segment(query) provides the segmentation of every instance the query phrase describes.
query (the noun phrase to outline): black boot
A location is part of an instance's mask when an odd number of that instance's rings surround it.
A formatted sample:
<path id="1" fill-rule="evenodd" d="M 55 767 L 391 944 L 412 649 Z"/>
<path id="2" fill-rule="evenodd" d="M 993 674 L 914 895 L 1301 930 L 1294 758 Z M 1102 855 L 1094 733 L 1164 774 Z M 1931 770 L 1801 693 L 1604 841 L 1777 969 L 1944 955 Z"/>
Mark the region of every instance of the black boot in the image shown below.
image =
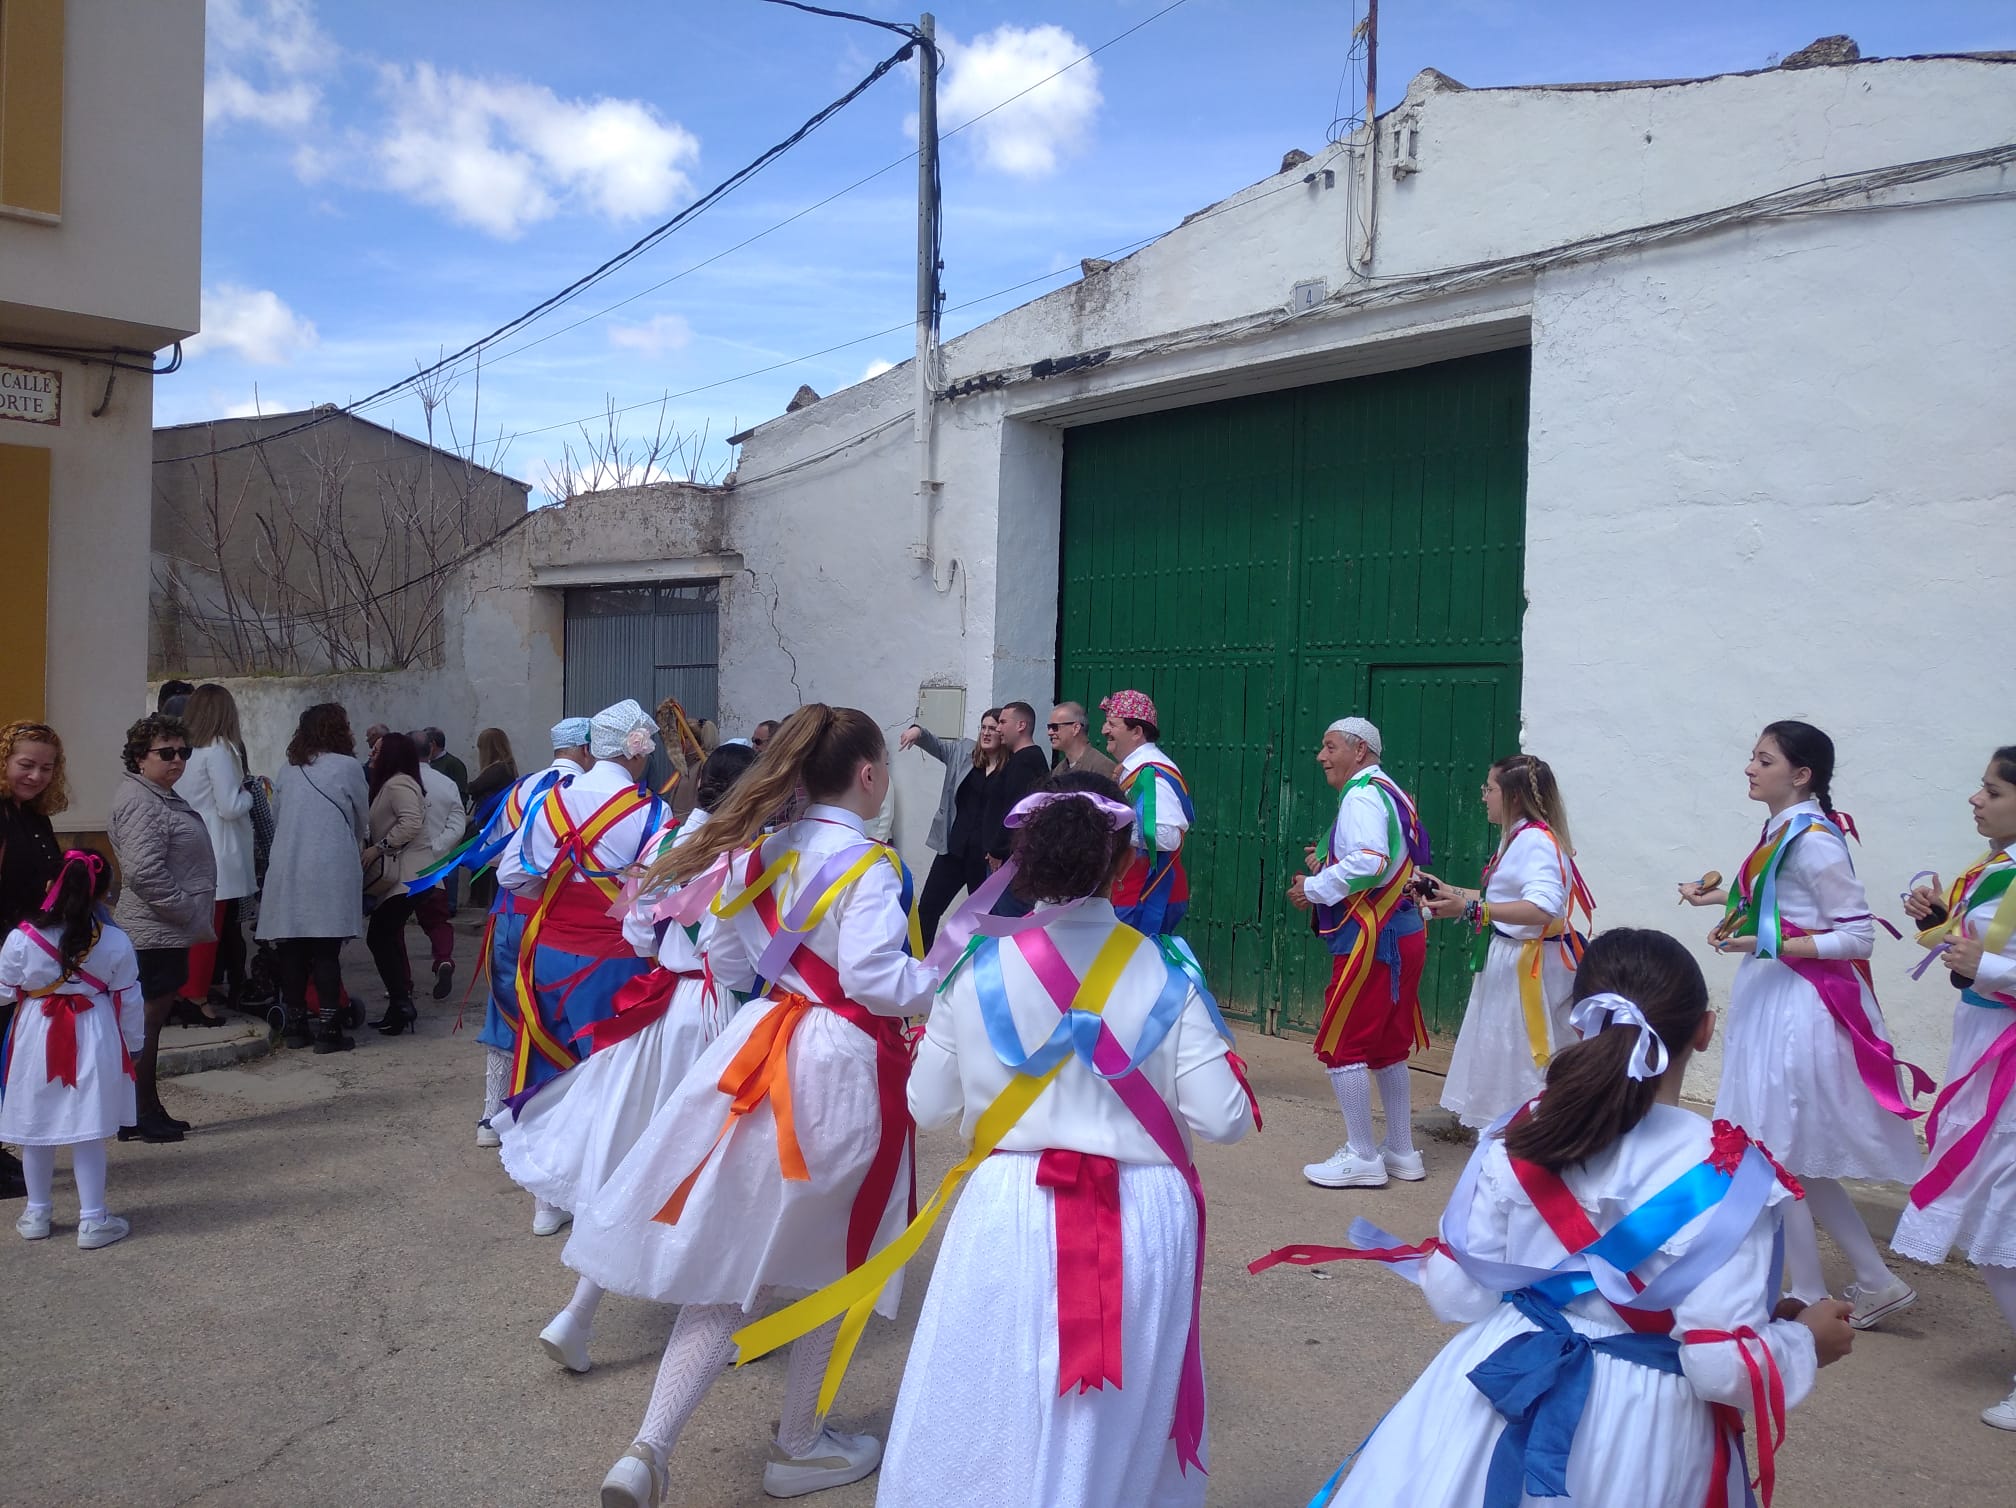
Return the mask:
<path id="1" fill-rule="evenodd" d="M 121 1127 L 117 1138 L 121 1142 L 136 1140 L 148 1143 L 165 1143 L 178 1142 L 183 1139 L 184 1127 L 179 1126 L 158 1109 L 140 1110 L 134 1126 Z"/>
<path id="2" fill-rule="evenodd" d="M 312 1051 L 316 1056 L 349 1051 L 355 1047 L 354 1039 L 344 1034 L 337 1019 L 329 1019 L 324 1021 L 315 1039 Z"/>
<path id="3" fill-rule="evenodd" d="M 311 1047 L 316 1037 L 309 1018 L 304 1015 L 300 1016 L 289 1015 L 283 1028 L 281 1040 L 286 1047 L 297 1049 Z"/>
<path id="4" fill-rule="evenodd" d="M 417 1009 L 409 997 L 389 1000 L 385 1016 L 372 1025 L 384 1036 L 398 1036 L 417 1022 Z"/>

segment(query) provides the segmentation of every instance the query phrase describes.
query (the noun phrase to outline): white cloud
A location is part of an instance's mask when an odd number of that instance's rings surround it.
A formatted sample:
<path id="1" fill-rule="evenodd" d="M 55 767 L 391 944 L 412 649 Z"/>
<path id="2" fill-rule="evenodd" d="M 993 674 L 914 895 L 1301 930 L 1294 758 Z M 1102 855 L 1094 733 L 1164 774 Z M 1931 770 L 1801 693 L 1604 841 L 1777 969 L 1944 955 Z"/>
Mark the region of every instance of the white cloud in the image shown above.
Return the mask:
<path id="1" fill-rule="evenodd" d="M 187 355 L 206 354 L 215 349 L 230 349 L 256 365 L 281 365 L 318 343 L 319 337 L 314 324 L 295 313 L 273 291 L 248 289 L 234 284 L 219 284 L 202 292 L 202 332 L 184 344 Z"/>
<path id="2" fill-rule="evenodd" d="M 208 0 L 206 14 L 208 43 L 213 65 L 206 77 L 204 103 L 206 127 L 241 119 L 282 131 L 298 131 L 310 125 L 321 105 L 321 88 L 308 77 L 329 67 L 337 57 L 337 48 L 317 24 L 309 0 Z"/>
<path id="3" fill-rule="evenodd" d="M 611 345 L 649 357 L 659 357 L 684 348 L 690 343 L 692 332 L 689 322 L 678 314 L 667 313 L 658 315 L 639 325 L 618 325 L 609 327 L 608 336 Z"/>
<path id="4" fill-rule="evenodd" d="M 858 381 L 865 382 L 894 369 L 897 363 L 878 358 L 869 364 Z"/>
<path id="5" fill-rule="evenodd" d="M 1072 34 L 1053 24 L 1027 28 L 1004 25 L 967 43 L 946 35 L 940 42 L 947 61 L 938 99 L 941 132 L 976 121 L 965 134 L 983 164 L 1017 177 L 1038 178 L 1053 172 L 1062 158 L 1084 146 L 1102 101 L 1096 64 L 1089 59 L 1062 73 L 1057 72 L 1087 50 Z M 994 111 L 1026 88 L 1032 91 Z"/>
<path id="6" fill-rule="evenodd" d="M 389 187 L 506 240 L 573 203 L 613 221 L 659 214 L 692 191 L 686 168 L 698 160 L 699 144 L 695 135 L 636 100 L 565 101 L 543 86 L 517 80 L 476 78 L 420 63 L 409 69 L 389 65 L 381 73 L 389 124 L 376 150 Z"/>

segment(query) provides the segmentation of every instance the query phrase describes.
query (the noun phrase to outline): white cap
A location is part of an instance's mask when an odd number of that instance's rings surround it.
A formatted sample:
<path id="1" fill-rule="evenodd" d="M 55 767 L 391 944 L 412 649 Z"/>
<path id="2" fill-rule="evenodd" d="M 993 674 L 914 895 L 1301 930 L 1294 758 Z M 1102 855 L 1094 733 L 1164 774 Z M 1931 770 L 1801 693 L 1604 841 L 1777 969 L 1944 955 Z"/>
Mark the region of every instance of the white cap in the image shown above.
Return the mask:
<path id="1" fill-rule="evenodd" d="M 1382 739 L 1377 726 L 1365 718 L 1353 716 L 1340 719 L 1332 723 L 1327 731 L 1355 738 L 1366 744 L 1376 756 L 1383 754 Z"/>
<path id="2" fill-rule="evenodd" d="M 636 757 L 649 752 L 655 743 L 656 724 L 634 699 L 626 699 L 597 713 L 590 722 L 590 749 L 597 759 L 618 759 Z"/>
<path id="3" fill-rule="evenodd" d="M 583 717 L 574 717 L 561 720 L 551 728 L 551 747 L 556 750 L 572 748 L 588 744 L 591 736 L 590 719 Z"/>

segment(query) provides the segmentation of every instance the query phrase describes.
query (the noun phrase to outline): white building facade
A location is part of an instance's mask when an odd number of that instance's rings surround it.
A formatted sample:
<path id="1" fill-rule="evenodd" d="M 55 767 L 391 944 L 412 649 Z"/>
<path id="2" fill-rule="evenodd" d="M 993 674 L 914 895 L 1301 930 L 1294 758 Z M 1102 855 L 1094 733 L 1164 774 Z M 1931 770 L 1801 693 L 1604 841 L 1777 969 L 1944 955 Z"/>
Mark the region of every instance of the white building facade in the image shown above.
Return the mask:
<path id="1" fill-rule="evenodd" d="M 1758 832 L 1740 772 L 1764 723 L 1799 716 L 1832 732 L 1841 753 L 1834 793 L 1866 835 L 1858 860 L 1879 914 L 1920 868 L 1951 874 L 1977 855 L 1965 800 L 1993 746 L 2016 741 L 2007 672 L 1981 672 L 2016 579 L 2006 528 L 2016 513 L 2016 59 L 1976 56 L 1872 61 L 1669 83 L 1473 91 L 1425 72 L 1377 129 L 1210 207 L 1141 252 L 947 343 L 922 526 L 908 365 L 757 428 L 684 552 L 650 561 L 650 579 L 719 584 L 719 716 L 729 733 L 813 699 L 865 707 L 894 730 L 923 705 L 969 734 L 984 706 L 1149 690 L 1198 801 L 1191 931 L 1232 1009 L 1287 1027 L 1314 1021 L 1323 959 L 1279 895 L 1329 809 L 1312 750 L 1333 717 L 1368 712 L 1387 727 L 1389 769 L 1421 792 L 1447 877 L 1473 883 L 1489 842 L 1475 795 L 1490 760 L 1524 748 L 1555 766 L 1602 925 L 1653 925 L 1699 937 L 1712 918 L 1674 908 L 1675 882 L 1737 867 Z M 1912 1057 L 1941 1063 L 1950 992 L 1904 979 L 1915 952 L 1884 941 L 1877 981 Z M 899 759 L 899 841 L 917 863 L 938 787 L 935 765 Z M 1452 940 L 1434 966 L 1435 1022 L 1453 1029 L 1468 982 Z"/>

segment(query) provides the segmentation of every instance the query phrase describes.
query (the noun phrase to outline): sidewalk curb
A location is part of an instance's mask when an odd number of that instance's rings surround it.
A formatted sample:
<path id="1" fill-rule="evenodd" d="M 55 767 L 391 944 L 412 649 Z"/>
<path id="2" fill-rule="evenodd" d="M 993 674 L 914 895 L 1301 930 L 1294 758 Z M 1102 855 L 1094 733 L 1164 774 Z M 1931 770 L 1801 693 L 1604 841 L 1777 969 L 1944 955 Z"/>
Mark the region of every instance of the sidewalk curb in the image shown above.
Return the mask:
<path id="1" fill-rule="evenodd" d="M 232 1033 L 217 1041 L 218 1029 L 202 1029 L 211 1040 L 172 1047 L 164 1043 L 158 1054 L 157 1075 L 162 1078 L 186 1075 L 257 1060 L 272 1053 L 277 1037 L 264 1023 L 247 1017 L 243 1029 L 228 1029 Z"/>

